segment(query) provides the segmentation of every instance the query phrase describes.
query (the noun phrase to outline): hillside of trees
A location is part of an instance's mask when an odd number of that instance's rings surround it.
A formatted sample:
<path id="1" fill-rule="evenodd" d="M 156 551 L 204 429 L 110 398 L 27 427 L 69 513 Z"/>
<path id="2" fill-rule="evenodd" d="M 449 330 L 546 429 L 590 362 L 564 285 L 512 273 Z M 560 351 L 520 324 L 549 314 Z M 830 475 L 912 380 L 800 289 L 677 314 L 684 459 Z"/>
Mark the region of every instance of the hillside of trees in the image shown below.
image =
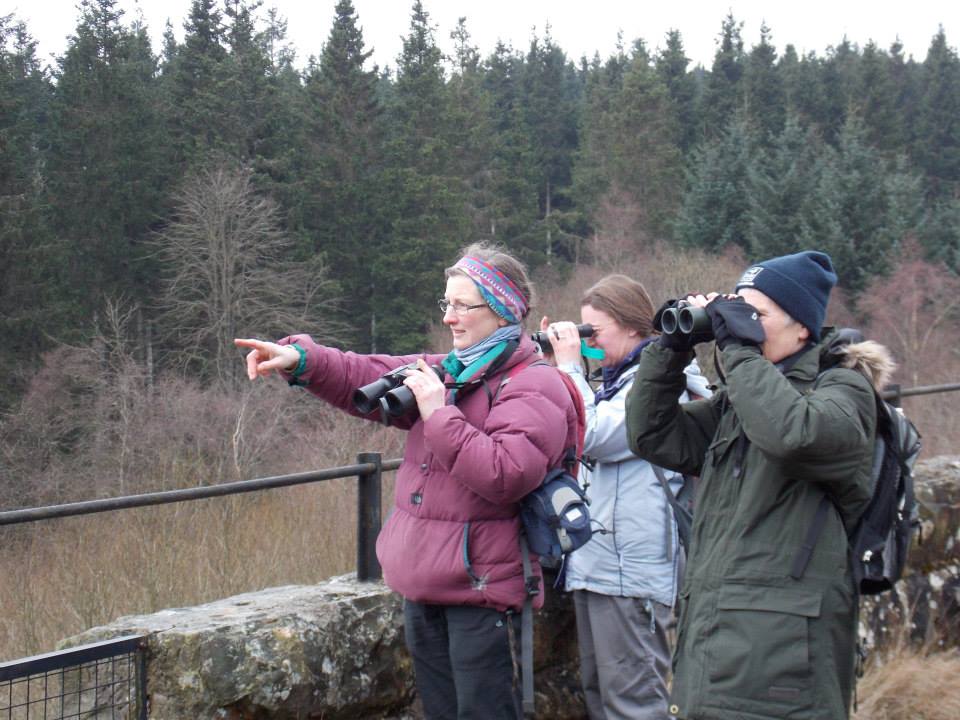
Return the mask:
<path id="1" fill-rule="evenodd" d="M 193 0 L 181 44 L 168 26 L 163 48 L 152 48 L 146 28 L 126 21 L 114 0 L 82 0 L 75 32 L 53 67 L 42 67 L 28 28 L 11 16 L 0 19 L 0 355 L 8 371 L 0 406 L 9 407 L 21 396 L 45 352 L 61 344 L 84 345 L 104 332 L 111 312 L 131 314 L 131 339 L 152 371 L 174 368 L 217 382 L 237 382 L 232 336 L 285 334 L 292 327 L 310 330 L 326 341 L 365 350 L 406 351 L 422 348 L 434 315 L 439 273 L 469 240 L 494 239 L 521 255 L 534 268 L 567 277 L 578 264 L 611 263 L 659 243 L 719 253 L 737 247 L 748 260 L 809 247 L 830 252 L 855 309 L 871 281 L 889 274 L 908 239 L 917 242 L 926 260 L 954 273 L 960 266 L 960 60 L 942 30 L 934 29 L 925 59 L 905 58 L 899 44 L 886 49 L 841 38 L 821 55 L 778 48 L 768 27 L 754 47 L 744 47 L 741 23 L 729 15 L 720 28 L 712 68 L 690 67 L 680 31 L 671 31 L 652 52 L 646 40 L 634 40 L 609 57 L 571 58 L 548 35 L 533 35 L 527 48 L 475 48 L 464 20 L 452 31 L 456 52 L 443 57 L 425 7 L 415 1 L 396 67 L 372 68 L 351 0 L 341 0 L 317 53 L 298 69 L 281 16 L 249 0 Z"/>

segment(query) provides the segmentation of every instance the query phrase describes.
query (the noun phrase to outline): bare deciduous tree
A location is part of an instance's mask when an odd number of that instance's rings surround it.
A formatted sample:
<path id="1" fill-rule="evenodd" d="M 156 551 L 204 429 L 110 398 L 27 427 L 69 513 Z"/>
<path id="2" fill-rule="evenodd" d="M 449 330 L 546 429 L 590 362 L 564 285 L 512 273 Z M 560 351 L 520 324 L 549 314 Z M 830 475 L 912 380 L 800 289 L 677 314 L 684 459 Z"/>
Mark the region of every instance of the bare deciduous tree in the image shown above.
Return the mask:
<path id="1" fill-rule="evenodd" d="M 936 265 L 923 259 L 922 250 L 914 239 L 905 243 L 903 257 L 889 276 L 875 279 L 863 294 L 859 304 L 860 309 L 869 316 L 871 333 L 887 345 L 894 354 L 901 368 L 900 380 L 911 386 L 938 381 L 940 373 L 954 365 L 952 358 L 958 337 L 956 325 L 957 312 L 960 307 L 960 280 L 943 265 Z"/>
<path id="2" fill-rule="evenodd" d="M 329 321 L 335 306 L 334 286 L 320 257 L 298 262 L 291 261 L 292 242 L 281 229 L 277 206 L 271 199 L 255 193 L 248 170 L 220 163 L 202 169 L 187 179 L 176 197 L 176 219 L 161 233 L 157 243 L 169 270 L 161 305 L 167 336 L 182 353 L 183 365 L 196 365 L 223 382 L 235 383 L 242 374 L 242 367 L 232 339 L 243 336 L 273 336 L 296 332 L 307 332 L 323 343 L 346 333 L 343 325 Z"/>

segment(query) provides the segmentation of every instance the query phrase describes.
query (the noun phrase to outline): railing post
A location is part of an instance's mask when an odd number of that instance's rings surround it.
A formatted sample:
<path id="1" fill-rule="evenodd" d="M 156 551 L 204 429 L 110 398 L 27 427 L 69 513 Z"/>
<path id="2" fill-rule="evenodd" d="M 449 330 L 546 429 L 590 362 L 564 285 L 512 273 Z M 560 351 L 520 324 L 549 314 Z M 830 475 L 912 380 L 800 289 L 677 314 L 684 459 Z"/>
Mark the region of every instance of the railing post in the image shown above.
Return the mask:
<path id="1" fill-rule="evenodd" d="M 382 571 L 375 552 L 376 539 L 381 527 L 381 499 L 382 457 L 381 453 L 360 453 L 357 457 L 358 464 L 372 463 L 375 467 L 372 473 L 358 475 L 358 516 L 357 539 L 357 578 L 361 581 L 379 580 L 382 576 Z"/>
<path id="2" fill-rule="evenodd" d="M 137 720 L 147 720 L 148 715 L 147 711 L 148 707 L 147 678 L 147 644 L 146 639 L 141 639 L 135 652 L 136 664 L 136 694 Z"/>

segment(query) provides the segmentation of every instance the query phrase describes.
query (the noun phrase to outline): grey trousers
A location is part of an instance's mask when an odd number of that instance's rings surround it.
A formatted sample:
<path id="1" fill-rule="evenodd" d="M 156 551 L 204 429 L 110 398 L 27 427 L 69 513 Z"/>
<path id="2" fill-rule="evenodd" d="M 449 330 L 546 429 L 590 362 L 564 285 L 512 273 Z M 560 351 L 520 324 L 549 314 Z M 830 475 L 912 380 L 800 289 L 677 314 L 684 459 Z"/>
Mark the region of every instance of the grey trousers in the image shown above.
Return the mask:
<path id="1" fill-rule="evenodd" d="M 674 621 L 672 610 L 668 606 L 637 598 L 609 596 L 578 589 L 574 595 L 582 684 L 590 720 L 669 720 L 667 682 L 670 665 L 670 651 L 667 631 Z"/>

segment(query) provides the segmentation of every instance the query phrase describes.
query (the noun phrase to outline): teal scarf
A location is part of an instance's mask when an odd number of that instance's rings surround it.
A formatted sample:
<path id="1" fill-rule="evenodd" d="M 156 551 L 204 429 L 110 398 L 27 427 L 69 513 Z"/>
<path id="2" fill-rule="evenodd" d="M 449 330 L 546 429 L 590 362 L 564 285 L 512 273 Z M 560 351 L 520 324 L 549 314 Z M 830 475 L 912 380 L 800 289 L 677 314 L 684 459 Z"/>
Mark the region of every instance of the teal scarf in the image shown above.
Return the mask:
<path id="1" fill-rule="evenodd" d="M 518 338 L 520 333 L 519 325 L 512 325 L 500 329 L 478 343 L 464 350 L 452 350 L 443 361 L 442 365 L 454 380 L 455 386 L 451 392 L 450 404 L 456 403 L 456 394 L 460 387 L 482 370 L 487 367 L 503 353 L 509 341 Z"/>

